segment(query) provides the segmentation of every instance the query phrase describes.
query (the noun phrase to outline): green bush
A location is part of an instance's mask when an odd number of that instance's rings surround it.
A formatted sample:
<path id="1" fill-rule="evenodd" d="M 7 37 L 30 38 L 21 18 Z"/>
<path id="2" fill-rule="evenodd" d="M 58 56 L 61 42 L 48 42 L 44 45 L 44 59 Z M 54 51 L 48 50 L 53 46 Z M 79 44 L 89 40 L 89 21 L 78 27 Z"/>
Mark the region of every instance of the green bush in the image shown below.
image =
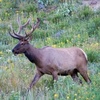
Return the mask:
<path id="1" fill-rule="evenodd" d="M 98 16 L 94 16 L 96 17 L 93 17 L 90 21 L 87 26 L 87 29 L 89 36 L 95 35 L 99 35 L 100 25 L 100 17 Z"/>
<path id="2" fill-rule="evenodd" d="M 31 3 L 23 2 L 25 3 L 21 2 L 23 3 L 19 4 L 19 7 L 20 11 L 30 14 L 28 13 L 32 13 L 34 15 L 37 11 L 37 4 L 33 2 Z"/>
<path id="3" fill-rule="evenodd" d="M 86 52 L 88 53 L 87 54 L 89 62 L 100 62 L 100 52 L 91 50 L 90 50 Z"/>
<path id="4" fill-rule="evenodd" d="M 9 100 L 19 100 L 20 98 L 20 94 L 17 92 L 12 91 L 11 96 L 10 94 Z"/>
<path id="5" fill-rule="evenodd" d="M 87 19 L 93 15 L 93 12 L 91 8 L 87 6 L 82 7 L 84 8 L 77 9 L 79 10 L 78 13 L 78 18 L 81 19 L 85 19 L 86 18 Z"/>
<path id="6" fill-rule="evenodd" d="M 95 24 L 95 26 L 96 28 L 100 27 L 100 16 L 98 14 L 93 20 L 93 21 Z"/>

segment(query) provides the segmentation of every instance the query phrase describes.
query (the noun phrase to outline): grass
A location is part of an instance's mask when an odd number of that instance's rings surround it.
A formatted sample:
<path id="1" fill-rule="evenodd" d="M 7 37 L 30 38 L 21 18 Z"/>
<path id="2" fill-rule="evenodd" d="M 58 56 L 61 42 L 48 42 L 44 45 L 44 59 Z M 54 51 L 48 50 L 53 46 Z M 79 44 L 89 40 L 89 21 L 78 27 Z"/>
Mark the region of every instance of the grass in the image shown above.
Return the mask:
<path id="1" fill-rule="evenodd" d="M 83 100 L 99 100 L 100 98 L 100 94 L 99 96 L 100 90 L 99 91 L 100 85 L 100 77 L 99 79 L 100 73 L 100 26 L 99 19 L 100 13 L 99 11 L 95 12 L 91 11 L 88 7 L 79 9 L 75 9 L 76 5 L 69 5 L 72 12 L 72 15 L 70 15 L 66 4 L 65 5 L 59 4 L 61 5 L 56 8 L 56 10 L 52 10 L 48 12 L 42 10 L 38 11 L 37 10 L 37 6 L 35 5 L 33 6 L 35 10 L 36 11 L 30 10 L 33 9 L 31 4 L 29 3 L 25 9 L 21 6 L 16 5 L 17 9 L 14 9 L 13 3 L 12 5 L 12 9 L 17 11 L 15 12 L 14 12 L 10 9 L 9 11 L 11 16 L 9 18 L 9 14 L 6 11 L 6 7 L 3 7 L 4 3 L 4 1 L 0 2 L 1 5 L 3 3 L 2 7 L 1 11 L 2 9 L 3 14 L 0 13 L 0 45 L 0 100 L 25 100 L 26 98 L 29 100 Z M 76 46 L 80 47 L 87 53 L 89 62 L 88 65 L 88 73 L 92 81 L 93 82 L 89 85 L 85 82 L 81 76 L 80 77 L 83 81 L 83 85 L 79 85 L 73 82 L 73 81 L 70 76 L 65 76 L 63 77 L 59 76 L 59 80 L 57 82 L 53 82 L 52 77 L 48 75 L 44 75 L 39 81 L 32 89 L 27 97 L 26 96 L 26 92 L 29 85 L 35 73 L 35 69 L 36 69 L 35 65 L 29 62 L 27 58 L 23 55 L 14 56 L 11 51 L 14 46 L 19 42 L 10 37 L 8 33 L 9 28 L 8 27 L 9 23 L 13 24 L 15 30 L 17 30 L 17 26 L 18 27 L 16 23 L 17 16 L 18 14 L 21 18 L 23 24 L 27 19 L 27 18 L 31 16 L 32 20 L 32 21 L 36 21 L 36 17 L 40 17 L 41 21 L 39 28 L 33 33 L 33 37 L 32 41 L 29 42 L 35 46 L 33 47 L 41 48 L 45 46 L 60 47 L 64 48 L 67 47 Z M 22 5 L 27 4 L 22 2 L 21 2 Z M 6 4 L 9 2 L 5 0 Z M 52 5 L 49 6 L 53 6 L 53 3 Z M 64 6 L 64 11 L 63 9 Z"/>

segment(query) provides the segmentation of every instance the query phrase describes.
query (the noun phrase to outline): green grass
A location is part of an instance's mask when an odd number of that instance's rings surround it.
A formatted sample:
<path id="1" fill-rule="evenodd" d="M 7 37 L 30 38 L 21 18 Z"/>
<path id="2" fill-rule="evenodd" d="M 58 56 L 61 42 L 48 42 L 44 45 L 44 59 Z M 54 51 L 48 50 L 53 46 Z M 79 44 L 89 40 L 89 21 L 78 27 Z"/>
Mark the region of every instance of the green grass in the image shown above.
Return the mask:
<path id="1" fill-rule="evenodd" d="M 71 15 L 69 14 L 68 7 L 66 4 L 55 4 L 58 6 L 56 10 L 52 10 L 48 12 L 44 11 L 37 11 L 37 5 L 29 3 L 21 1 L 21 4 L 19 5 L 10 2 L 10 5 L 6 6 L 8 2 L 7 0 L 3 0 L 5 1 L 0 1 L 0 5 L 2 4 L 1 8 L 0 17 L 0 71 L 0 100 L 25 100 L 27 97 L 27 100 L 99 100 L 100 98 L 100 94 L 99 96 L 100 90 L 100 57 L 100 22 L 99 24 L 100 16 L 100 11 L 94 12 L 89 8 L 88 7 L 84 8 L 77 8 L 76 4 L 73 5 L 69 4 L 71 12 L 72 11 Z M 79 77 L 83 80 L 83 85 L 79 85 L 73 82 L 72 78 L 69 76 L 59 76 L 59 80 L 57 82 L 53 82 L 52 77 L 48 75 L 44 75 L 32 89 L 29 94 L 30 95 L 26 96 L 26 92 L 29 85 L 32 80 L 35 73 L 36 68 L 34 64 L 30 63 L 27 58 L 23 55 L 14 56 L 11 51 L 14 46 L 18 43 L 18 41 L 9 36 L 8 32 L 9 30 L 9 23 L 12 23 L 13 27 L 17 31 L 18 26 L 16 23 L 17 16 L 18 14 L 21 18 L 23 24 L 27 19 L 27 18 L 31 16 L 33 22 L 37 20 L 36 19 L 38 16 L 41 20 L 41 22 L 39 28 L 34 31 L 32 41 L 29 42 L 35 46 L 33 47 L 41 48 L 45 46 L 59 47 L 63 48 L 67 47 L 76 46 L 80 47 L 87 53 L 89 62 L 88 65 L 88 73 L 92 81 L 93 82 L 89 85 L 85 82 L 81 76 Z M 27 4 L 25 9 L 20 5 L 24 5 Z M 53 4 L 49 6 L 52 8 Z M 46 24 L 44 20 L 48 22 Z M 30 9 L 34 9 L 34 11 L 32 10 Z M 31 0 L 29 1 L 32 2 Z M 15 5 L 17 6 L 12 6 Z"/>

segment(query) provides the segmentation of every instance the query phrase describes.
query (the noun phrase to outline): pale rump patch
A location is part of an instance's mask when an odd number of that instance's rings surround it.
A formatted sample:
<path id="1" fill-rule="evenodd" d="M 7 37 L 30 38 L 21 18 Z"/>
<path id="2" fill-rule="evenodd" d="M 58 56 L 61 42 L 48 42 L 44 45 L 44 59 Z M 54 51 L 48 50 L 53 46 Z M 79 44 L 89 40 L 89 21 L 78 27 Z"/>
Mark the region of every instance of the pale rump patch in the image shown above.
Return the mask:
<path id="1" fill-rule="evenodd" d="M 87 60 L 88 60 L 87 55 L 81 48 L 79 48 L 83 53 L 86 59 Z"/>

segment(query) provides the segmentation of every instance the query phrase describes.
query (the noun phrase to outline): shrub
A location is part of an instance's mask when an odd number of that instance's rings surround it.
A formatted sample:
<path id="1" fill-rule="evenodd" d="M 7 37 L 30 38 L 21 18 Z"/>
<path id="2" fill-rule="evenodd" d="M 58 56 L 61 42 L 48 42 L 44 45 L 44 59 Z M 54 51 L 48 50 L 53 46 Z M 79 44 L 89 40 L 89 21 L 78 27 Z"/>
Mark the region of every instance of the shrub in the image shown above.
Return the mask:
<path id="1" fill-rule="evenodd" d="M 95 51 L 91 50 L 90 50 L 86 52 L 88 53 L 87 54 L 89 62 L 99 62 L 100 60 L 100 52 Z"/>
<path id="2" fill-rule="evenodd" d="M 93 14 L 93 12 L 91 8 L 87 6 L 82 7 L 84 8 L 80 8 L 80 10 L 78 9 L 79 10 L 78 13 L 78 18 L 81 19 L 85 19 L 86 17 L 86 19 L 92 16 Z"/>
<path id="3" fill-rule="evenodd" d="M 37 4 L 33 2 L 34 3 L 30 3 L 24 2 L 25 3 L 21 2 L 23 3 L 19 4 L 19 8 L 21 12 L 22 11 L 28 13 L 28 14 L 31 13 L 33 14 L 37 12 Z"/>
<path id="4" fill-rule="evenodd" d="M 9 100 L 19 100 L 20 98 L 20 94 L 17 92 L 12 91 L 11 96 L 10 94 Z"/>
<path id="5" fill-rule="evenodd" d="M 100 24 L 100 17 L 98 16 L 94 17 L 93 17 L 88 24 L 87 27 L 88 32 L 89 36 L 91 36 L 95 34 L 98 35 L 99 34 Z"/>

